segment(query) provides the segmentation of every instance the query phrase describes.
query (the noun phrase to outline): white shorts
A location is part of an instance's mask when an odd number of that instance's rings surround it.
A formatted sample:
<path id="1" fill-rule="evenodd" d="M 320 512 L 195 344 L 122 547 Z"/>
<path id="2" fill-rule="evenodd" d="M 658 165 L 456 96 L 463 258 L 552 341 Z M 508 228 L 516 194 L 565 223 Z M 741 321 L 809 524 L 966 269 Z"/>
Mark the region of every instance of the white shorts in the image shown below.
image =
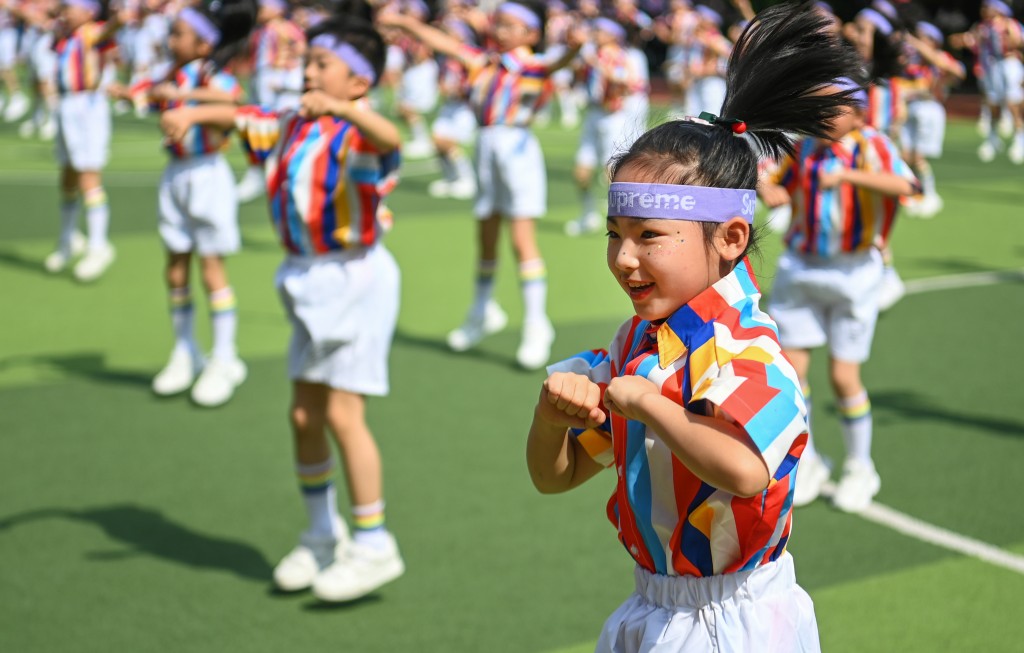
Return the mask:
<path id="1" fill-rule="evenodd" d="M 586 111 L 581 132 L 579 145 L 575 157 L 575 165 L 592 169 L 607 165 L 613 156 L 627 150 L 632 143 L 629 139 L 632 132 L 629 123 L 632 117 L 626 109 L 610 113 L 599 107 L 591 106 Z"/>
<path id="2" fill-rule="evenodd" d="M 478 125 L 475 115 L 467 103 L 463 101 L 447 101 L 440 108 L 432 126 L 432 133 L 434 137 L 452 141 L 464 146 L 470 145 L 477 134 Z"/>
<path id="3" fill-rule="evenodd" d="M 238 251 L 240 242 L 237 214 L 238 206 L 233 173 L 221 154 L 212 154 L 204 156 L 171 161 L 165 169 L 158 187 L 159 232 L 165 248 L 172 253 L 194 252 L 201 256 L 227 255 Z"/>
<path id="4" fill-rule="evenodd" d="M 868 359 L 878 314 L 878 301 L 884 267 L 880 251 L 873 248 L 867 252 L 842 255 L 828 259 L 785 252 L 780 256 L 767 312 L 778 324 L 782 347 L 793 349 L 810 349 L 828 344 L 832 358 L 843 361 L 861 363 Z"/>
<path id="5" fill-rule="evenodd" d="M 635 569 L 636 591 L 608 618 L 594 653 L 710 653 L 821 653 L 813 602 L 807 593 L 797 584 L 791 555 L 785 552 L 779 559 L 750 571 L 707 577 L 690 577 L 655 575 L 639 567 Z"/>
<path id="6" fill-rule="evenodd" d="M 317 256 L 287 258 L 278 269 L 275 284 L 293 328 L 288 357 L 288 373 L 292 380 L 321 384 L 356 394 L 382 396 L 389 392 L 388 359 L 399 308 L 400 273 L 395 260 L 382 244 Z"/>
<path id="7" fill-rule="evenodd" d="M 1024 64 L 1017 58 L 1010 56 L 999 60 L 993 65 L 985 70 L 985 82 L 983 87 L 988 103 L 993 105 L 1016 104 L 1024 101 Z"/>
<path id="8" fill-rule="evenodd" d="M 439 71 L 437 63 L 432 59 L 428 59 L 420 63 L 407 68 L 402 75 L 398 92 L 398 103 L 402 108 L 423 114 L 432 111 L 437 103 L 439 94 L 438 79 Z"/>
<path id="9" fill-rule="evenodd" d="M 18 52 L 18 32 L 16 28 L 12 27 L 0 28 L 0 70 L 9 70 L 14 68 L 17 62 Z"/>
<path id="10" fill-rule="evenodd" d="M 540 218 L 546 213 L 546 201 L 547 181 L 544 158 L 537 137 L 526 127 L 496 125 L 480 128 L 475 153 L 475 161 L 478 183 L 478 196 L 474 208 L 475 215 L 480 219 L 485 219 L 496 213 L 509 218 Z"/>
<path id="11" fill-rule="evenodd" d="M 68 166 L 77 171 L 98 171 L 105 167 L 109 157 L 109 148 L 111 133 L 111 121 L 109 104 L 102 90 L 67 94 L 60 97 L 57 109 L 57 121 L 58 129 L 55 146 L 58 163 L 62 166 Z"/>
<path id="12" fill-rule="evenodd" d="M 255 101 L 263 107 L 280 112 L 299 108 L 304 82 L 303 68 L 299 66 L 291 69 L 267 68 L 258 69 L 252 84 L 252 89 L 256 95 Z"/>
<path id="13" fill-rule="evenodd" d="M 904 150 L 917 153 L 928 158 L 939 158 L 942 153 L 946 122 L 946 112 L 942 104 L 935 100 L 914 100 L 907 105 L 907 119 L 901 130 L 901 144 Z"/>

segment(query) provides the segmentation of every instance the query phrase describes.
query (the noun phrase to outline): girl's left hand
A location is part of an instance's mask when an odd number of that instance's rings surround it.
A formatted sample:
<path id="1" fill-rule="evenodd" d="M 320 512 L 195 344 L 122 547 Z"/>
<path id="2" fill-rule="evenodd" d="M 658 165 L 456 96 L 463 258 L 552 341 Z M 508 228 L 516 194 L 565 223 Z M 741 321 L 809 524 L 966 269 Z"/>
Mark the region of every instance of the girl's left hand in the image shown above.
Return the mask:
<path id="1" fill-rule="evenodd" d="M 659 395 L 659 389 L 654 383 L 645 378 L 637 376 L 623 376 L 613 378 L 605 391 L 604 402 L 606 408 L 628 419 L 641 420 L 639 412 L 639 403 L 644 396 L 651 394 Z"/>
<path id="2" fill-rule="evenodd" d="M 319 90 L 312 90 L 302 94 L 299 113 L 303 118 L 315 118 L 326 115 L 340 116 L 344 112 L 344 107 L 347 103 L 334 98 Z"/>

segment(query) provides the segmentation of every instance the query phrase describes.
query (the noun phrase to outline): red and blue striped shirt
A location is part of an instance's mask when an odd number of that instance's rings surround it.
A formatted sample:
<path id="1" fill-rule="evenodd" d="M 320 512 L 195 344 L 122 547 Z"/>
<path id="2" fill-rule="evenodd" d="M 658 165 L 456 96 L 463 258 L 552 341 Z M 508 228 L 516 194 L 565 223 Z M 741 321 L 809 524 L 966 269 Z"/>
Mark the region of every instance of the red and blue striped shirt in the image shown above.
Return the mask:
<path id="1" fill-rule="evenodd" d="M 244 144 L 254 157 L 265 165 L 269 206 L 273 225 L 284 248 L 292 254 L 310 256 L 376 243 L 391 226 L 391 214 L 382 201 L 397 183 L 399 158 L 398 149 L 383 154 L 349 122 L 329 115 L 310 120 L 291 112 L 280 114 L 257 107 L 242 107 L 237 113 L 236 124 Z"/>
<path id="2" fill-rule="evenodd" d="M 608 350 L 592 350 L 552 366 L 548 370 L 583 373 L 605 390 L 612 378 L 628 375 L 643 376 L 659 387 L 662 394 L 694 413 L 718 417 L 738 425 L 763 459 L 771 477 L 768 488 L 751 498 L 740 497 L 708 484 L 685 466 L 648 425 L 613 414 L 600 428 L 573 432 L 579 443 L 595 461 L 616 468 L 617 484 L 607 508 L 608 517 L 618 530 L 620 541 L 638 564 L 652 573 L 703 577 L 749 570 L 777 559 L 785 550 L 791 530 L 792 497 L 797 463 L 807 441 L 806 406 L 797 374 L 782 354 L 776 324 L 758 308 L 760 293 L 747 260 L 658 325 L 635 317 L 621 325 Z"/>
<path id="3" fill-rule="evenodd" d="M 104 30 L 103 22 L 88 22 L 55 43 L 54 48 L 57 55 L 56 70 L 56 88 L 60 95 L 96 90 L 100 84 L 103 62 L 103 55 L 115 47 L 113 39 L 100 40 Z"/>
<path id="4" fill-rule="evenodd" d="M 503 125 L 510 126 L 529 126 L 537 112 L 545 105 L 552 92 L 553 88 L 546 62 L 525 46 L 499 54 L 486 51 L 463 45 L 463 59 L 467 64 L 469 92 L 469 102 L 481 126 Z"/>

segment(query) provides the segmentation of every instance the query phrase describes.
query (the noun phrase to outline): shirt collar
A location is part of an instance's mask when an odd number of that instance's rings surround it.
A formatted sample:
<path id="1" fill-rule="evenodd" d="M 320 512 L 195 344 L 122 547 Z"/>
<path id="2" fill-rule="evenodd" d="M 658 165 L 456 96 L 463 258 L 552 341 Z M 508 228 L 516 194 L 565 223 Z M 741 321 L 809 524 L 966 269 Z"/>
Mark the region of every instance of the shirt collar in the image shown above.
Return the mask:
<path id="1" fill-rule="evenodd" d="M 748 259 L 744 258 L 730 273 L 699 294 L 664 320 L 657 329 L 656 334 L 660 367 L 664 369 L 689 352 L 688 343 L 694 335 L 719 317 L 730 307 L 743 302 L 755 302 L 760 293 Z"/>

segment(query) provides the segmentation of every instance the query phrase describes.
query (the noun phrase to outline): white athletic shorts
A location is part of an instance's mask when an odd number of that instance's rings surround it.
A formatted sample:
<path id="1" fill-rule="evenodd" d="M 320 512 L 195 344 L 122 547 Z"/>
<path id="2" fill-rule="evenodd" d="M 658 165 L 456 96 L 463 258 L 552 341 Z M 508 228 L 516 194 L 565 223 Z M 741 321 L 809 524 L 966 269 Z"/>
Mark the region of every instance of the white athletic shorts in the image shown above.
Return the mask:
<path id="1" fill-rule="evenodd" d="M 535 135 L 526 127 L 495 125 L 480 128 L 474 157 L 478 182 L 478 194 L 473 213 L 480 219 L 485 219 L 496 213 L 509 218 L 541 218 L 546 212 L 547 178 L 543 153 Z"/>
<path id="2" fill-rule="evenodd" d="M 435 137 L 452 141 L 464 146 L 470 145 L 476 136 L 478 125 L 475 115 L 469 105 L 463 101 L 454 101 L 448 100 L 441 106 L 432 125 L 432 133 Z"/>
<path id="3" fill-rule="evenodd" d="M 1017 58 L 1010 56 L 1001 59 L 985 71 L 985 82 L 983 87 L 988 103 L 993 105 L 1016 104 L 1024 101 L 1024 64 Z"/>
<path id="4" fill-rule="evenodd" d="M 878 302 L 884 267 L 880 252 L 873 248 L 866 252 L 826 258 L 802 255 L 787 251 L 780 256 L 767 310 L 778 325 L 782 347 L 793 349 L 811 349 L 828 344 L 831 356 L 840 361 L 862 363 L 868 359 L 878 314 Z"/>
<path id="5" fill-rule="evenodd" d="M 398 100 L 399 106 L 417 113 L 424 114 L 433 110 L 437 103 L 439 95 L 438 77 L 439 73 L 438 65 L 434 59 L 429 59 L 405 69 L 401 77 L 398 92 Z"/>
<path id="6" fill-rule="evenodd" d="M 939 158 L 942 153 L 946 122 L 946 112 L 942 104 L 935 100 L 914 100 L 907 105 L 907 119 L 901 129 L 901 144 L 904 150 L 917 153 L 928 158 Z"/>
<path id="7" fill-rule="evenodd" d="M 367 248 L 359 248 L 310 257 L 290 256 L 277 270 L 276 287 L 293 328 L 288 357 L 289 376 L 292 380 L 321 384 L 355 394 L 381 396 L 389 392 L 388 359 L 399 308 L 400 273 L 394 258 L 382 244 Z"/>
<path id="8" fill-rule="evenodd" d="M 779 559 L 753 570 L 702 578 L 658 575 L 635 567 L 636 591 L 608 618 L 594 653 L 821 653 L 812 599 L 796 582 L 792 556 L 785 552 Z"/>
<path id="9" fill-rule="evenodd" d="M 610 113 L 600 107 L 590 106 L 586 111 L 581 132 L 579 145 L 575 155 L 575 165 L 593 169 L 606 166 L 613 156 L 626 150 L 632 143 L 630 136 L 633 131 L 629 124 L 632 117 L 626 109 Z"/>
<path id="10" fill-rule="evenodd" d="M 16 28 L 12 27 L 0 28 L 0 70 L 9 70 L 14 68 L 17 62 L 18 52 L 18 32 Z"/>
<path id="11" fill-rule="evenodd" d="M 165 169 L 158 187 L 159 232 L 165 248 L 172 253 L 194 252 L 200 256 L 226 255 L 238 251 L 240 243 L 237 215 L 238 207 L 233 173 L 221 154 L 212 154 L 181 160 L 172 160 Z"/>
<path id="12" fill-rule="evenodd" d="M 60 97 L 57 109 L 57 121 L 58 129 L 55 145 L 56 156 L 60 166 L 68 166 L 77 171 L 98 171 L 105 167 L 109 157 L 109 148 L 111 133 L 111 120 L 108 100 L 102 91 L 85 92 L 65 94 Z"/>

